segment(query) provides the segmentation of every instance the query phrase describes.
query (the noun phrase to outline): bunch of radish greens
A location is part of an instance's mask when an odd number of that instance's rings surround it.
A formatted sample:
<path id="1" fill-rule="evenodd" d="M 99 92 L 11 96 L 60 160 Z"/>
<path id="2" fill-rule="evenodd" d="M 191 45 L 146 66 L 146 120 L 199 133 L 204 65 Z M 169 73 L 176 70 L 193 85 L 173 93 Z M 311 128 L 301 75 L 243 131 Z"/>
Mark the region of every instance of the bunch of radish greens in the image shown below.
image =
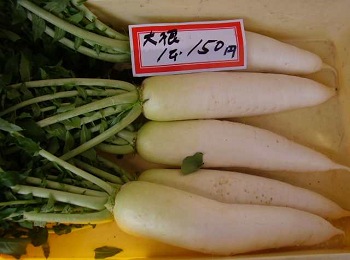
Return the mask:
<path id="1" fill-rule="evenodd" d="M 109 209 L 113 207 L 115 192 L 126 182 L 132 180 L 130 175 L 120 169 L 112 162 L 98 156 L 96 161 L 92 161 L 84 157 L 74 159 L 74 164 L 69 163 L 42 149 L 37 143 L 21 134 L 22 129 L 1 119 L 1 166 L 0 170 L 1 174 L 1 220 L 3 236 L 2 241 L 2 253 L 17 255 L 23 254 L 28 241 L 37 247 L 46 243 L 48 232 L 54 232 L 58 234 L 65 234 L 76 228 L 80 228 L 84 225 L 91 225 L 113 220 Z M 53 163 L 52 167 L 47 167 L 47 162 Z M 79 164 L 79 168 L 73 165 Z M 47 226 L 47 222 L 53 225 Z"/>
<path id="2" fill-rule="evenodd" d="M 1 7 L 1 63 L 0 116 L 1 242 L 1 252 L 18 256 L 24 253 L 26 244 L 46 245 L 48 232 L 66 233 L 75 228 L 115 220 L 124 231 L 204 253 L 228 255 L 273 248 L 317 244 L 343 232 L 326 220 L 348 216 L 349 212 L 321 195 L 282 183 L 262 178 L 251 178 L 243 174 L 199 170 L 203 167 L 233 167 L 277 171 L 311 171 L 350 170 L 347 166 L 334 162 L 322 154 L 269 131 L 222 119 L 235 117 L 267 114 L 319 105 L 336 95 L 336 91 L 315 81 L 291 74 L 306 74 L 328 68 L 317 55 L 256 33 L 246 32 L 248 49 L 249 72 L 221 72 L 151 77 L 139 82 L 130 77 L 129 70 L 122 75 L 112 70 L 115 62 L 123 63 L 129 60 L 128 38 L 102 23 L 84 5 L 84 1 L 63 1 L 20 0 L 3 3 Z M 182 169 L 171 172 L 164 170 L 145 173 L 135 182 L 135 177 L 101 155 L 100 151 L 121 155 L 136 152 L 146 160 Z M 184 174 L 196 174 L 192 182 L 201 184 L 190 186 Z M 246 185 L 244 189 L 230 189 L 230 185 L 238 181 Z M 291 199 L 288 194 L 299 194 L 303 199 Z M 284 58 L 271 61 L 271 53 Z M 279 234 L 264 236 L 272 230 L 278 230 Z M 260 183 L 264 183 L 264 189 L 259 191 Z"/>
<path id="3" fill-rule="evenodd" d="M 96 80 L 90 81 L 88 86 L 74 84 L 71 80 L 64 81 L 65 78 L 76 79 L 77 77 L 108 78 L 114 75 L 121 77 L 113 68 L 114 64 L 106 61 L 97 60 L 68 49 L 49 36 L 38 31 L 40 27 L 34 26 L 28 18 L 25 10 L 14 1 L 3 1 L 0 7 L 0 82 L 1 108 L 0 137 L 1 141 L 0 158 L 1 185 L 0 204 L 0 253 L 18 256 L 24 254 L 28 243 L 43 247 L 45 255 L 49 254 L 47 240 L 49 231 L 64 235 L 74 229 L 83 227 L 84 223 L 74 224 L 64 224 L 68 221 L 52 222 L 50 226 L 45 225 L 46 220 L 32 220 L 23 218 L 25 212 L 77 214 L 87 213 L 91 223 L 90 216 L 96 219 L 107 219 L 111 216 L 103 211 L 106 193 L 92 181 L 86 180 L 73 174 L 58 164 L 55 160 L 51 162 L 37 153 L 39 145 L 52 154 L 61 156 L 85 143 L 111 126 L 120 123 L 131 107 L 125 104 L 126 111 L 118 117 L 104 115 L 97 130 L 85 127 L 80 128 L 77 119 L 57 120 L 56 124 L 43 128 L 36 123 L 39 119 L 47 118 L 56 113 L 70 111 L 76 106 L 80 106 L 124 91 L 118 87 L 111 88 L 102 86 L 94 87 Z M 134 177 L 120 169 L 113 163 L 97 155 L 94 149 L 87 149 L 74 158 L 74 163 L 86 171 L 92 172 L 109 183 L 116 190 L 123 184 Z M 46 80 L 47 84 L 43 86 L 25 85 L 21 83 L 36 80 Z M 82 112 L 87 118 L 93 114 L 95 110 L 87 109 Z M 13 133 L 22 128 L 21 134 L 27 136 L 21 138 Z M 113 112 L 119 108 L 111 106 Z M 127 129 L 135 129 L 130 124 Z M 19 109 L 26 102 L 25 108 Z M 100 212 L 100 216 L 92 214 Z M 129 77 L 127 72 L 123 77 Z"/>
<path id="4" fill-rule="evenodd" d="M 130 57 L 130 48 L 127 36 L 114 30 L 100 21 L 89 9 L 84 6 L 84 0 L 73 0 L 53 1 L 37 0 L 33 1 L 23 0 L 18 0 L 18 4 L 27 10 L 26 15 L 32 22 L 35 35 L 37 37 L 44 33 L 71 49 L 75 50 L 87 56 L 111 62 L 122 62 L 129 61 Z"/>

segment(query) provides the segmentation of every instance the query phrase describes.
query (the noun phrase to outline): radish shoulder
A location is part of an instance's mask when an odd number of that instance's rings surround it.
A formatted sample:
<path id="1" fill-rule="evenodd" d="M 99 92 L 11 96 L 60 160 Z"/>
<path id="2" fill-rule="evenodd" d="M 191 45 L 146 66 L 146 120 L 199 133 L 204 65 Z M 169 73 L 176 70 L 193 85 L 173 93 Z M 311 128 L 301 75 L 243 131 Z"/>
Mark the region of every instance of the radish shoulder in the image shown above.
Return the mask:
<path id="1" fill-rule="evenodd" d="M 116 196 L 114 212 L 115 219 L 121 229 L 130 234 L 153 239 L 173 245 L 205 253 L 220 255 L 230 255 L 266 249 L 296 246 L 308 246 L 317 244 L 343 233 L 321 217 L 305 212 L 289 208 L 268 206 L 254 205 L 226 204 L 197 195 L 162 185 L 147 182 L 135 181 L 124 185 Z"/>
<path id="2" fill-rule="evenodd" d="M 248 204 L 265 205 L 289 207 L 309 212 L 328 219 L 335 219 L 350 216 L 350 212 L 343 209 L 334 202 L 323 196 L 315 192 L 273 179 L 236 172 L 206 169 L 201 169 L 194 173 L 186 175 L 183 175 L 179 169 L 152 169 L 144 171 L 137 180 L 161 184 L 179 189 L 212 199 L 225 203 L 238 204 Z"/>

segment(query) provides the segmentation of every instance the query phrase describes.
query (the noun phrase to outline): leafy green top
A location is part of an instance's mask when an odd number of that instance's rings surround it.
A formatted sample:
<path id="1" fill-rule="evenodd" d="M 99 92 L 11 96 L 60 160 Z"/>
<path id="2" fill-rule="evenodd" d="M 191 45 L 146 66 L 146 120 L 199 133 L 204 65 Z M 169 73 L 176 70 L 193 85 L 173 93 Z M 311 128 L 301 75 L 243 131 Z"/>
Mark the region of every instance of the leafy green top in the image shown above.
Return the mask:
<path id="1" fill-rule="evenodd" d="M 34 35 L 37 36 L 45 33 L 50 36 L 56 41 L 58 41 L 66 46 L 83 54 L 94 58 L 112 62 L 130 62 L 130 49 L 128 37 L 114 30 L 110 27 L 100 21 L 88 8 L 84 6 L 84 1 L 80 1 L 74 0 L 70 1 L 66 0 L 62 1 L 50 1 L 36 0 L 32 1 L 26 0 L 18 0 L 18 3 L 27 10 L 27 17 L 32 21 L 34 30 Z"/>
<path id="2" fill-rule="evenodd" d="M 63 153 L 71 147 L 71 136 L 57 126 L 42 130 L 35 122 L 55 112 L 68 112 L 78 105 L 93 101 L 99 91 L 92 83 L 86 88 L 76 84 L 65 83 L 60 87 L 55 84 L 49 84 L 45 87 L 33 88 L 28 84 L 21 84 L 29 81 L 74 78 L 110 78 L 114 64 L 110 62 L 88 57 L 57 43 L 60 31 L 51 26 L 57 33 L 56 38 L 44 33 L 48 25 L 38 16 L 31 14 L 14 0 L 0 1 L 0 113 L 4 114 L 0 118 L 0 253 L 9 254 L 18 257 L 25 253 L 26 246 L 29 242 L 36 246 L 42 246 L 46 257 L 49 253 L 47 238 L 49 231 L 64 234 L 82 225 L 54 224 L 50 229 L 44 224 L 48 221 L 42 216 L 66 216 L 94 216 L 96 220 L 108 219 L 109 215 L 104 211 L 99 215 L 98 211 L 62 201 L 52 196 L 52 192 L 59 192 L 65 196 L 75 193 L 80 193 L 82 200 L 90 201 L 92 197 L 105 196 L 105 192 L 91 182 L 75 175 L 70 171 L 53 162 L 48 168 L 48 161 L 40 155 L 42 145 L 51 152 L 59 151 Z M 116 167 L 107 166 L 95 155 L 91 157 L 76 157 L 71 163 L 89 173 L 102 174 L 98 177 L 111 183 L 116 188 L 130 179 Z M 78 135 L 77 142 L 84 143 L 92 134 L 85 128 L 78 129 L 78 119 L 64 120 L 64 129 L 73 129 L 72 135 Z M 59 93 L 75 91 L 73 96 L 37 102 L 5 113 L 8 109 L 39 96 L 53 96 Z M 68 5 L 68 1 L 34 1 L 39 5 L 43 5 L 53 12 L 58 12 Z M 79 9 L 72 9 L 72 22 L 78 22 L 81 16 Z M 33 222 L 29 217 L 41 219 Z M 65 146 L 59 143 L 64 138 Z M 97 198 L 96 203 L 105 201 Z M 111 119 L 106 117 L 107 124 Z M 37 196 L 39 190 L 41 195 Z"/>
<path id="3" fill-rule="evenodd" d="M 14 0 L 0 1 L 0 89 L 4 86 L 12 84 L 31 80 L 48 79 L 79 77 L 102 78 L 111 78 L 110 74 L 114 65 L 113 63 L 90 58 L 65 47 L 61 44 L 57 44 L 55 40 L 42 32 L 42 26 L 38 26 L 39 23 L 34 25 L 27 18 L 27 11 Z M 62 1 L 52 1 L 56 3 Z"/>

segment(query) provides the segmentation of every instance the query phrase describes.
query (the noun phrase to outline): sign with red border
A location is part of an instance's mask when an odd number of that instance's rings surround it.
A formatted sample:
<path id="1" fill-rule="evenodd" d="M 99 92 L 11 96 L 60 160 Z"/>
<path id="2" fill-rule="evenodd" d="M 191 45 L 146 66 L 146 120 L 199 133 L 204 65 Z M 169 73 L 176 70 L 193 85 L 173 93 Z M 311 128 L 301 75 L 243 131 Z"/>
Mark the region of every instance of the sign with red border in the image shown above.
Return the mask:
<path id="1" fill-rule="evenodd" d="M 242 19 L 237 20 L 216 21 L 204 22 L 148 24 L 138 25 L 129 25 L 129 31 L 132 59 L 133 76 L 147 76 L 163 74 L 174 74 L 204 71 L 231 70 L 246 69 L 246 49 L 244 28 Z"/>

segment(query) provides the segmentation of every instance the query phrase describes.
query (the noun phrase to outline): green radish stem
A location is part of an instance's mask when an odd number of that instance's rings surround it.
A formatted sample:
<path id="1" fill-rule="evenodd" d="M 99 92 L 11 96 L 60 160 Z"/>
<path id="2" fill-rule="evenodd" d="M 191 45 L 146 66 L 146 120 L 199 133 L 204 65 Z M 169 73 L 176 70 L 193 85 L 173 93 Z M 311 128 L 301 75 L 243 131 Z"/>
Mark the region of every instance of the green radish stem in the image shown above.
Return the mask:
<path id="1" fill-rule="evenodd" d="M 117 136 L 118 136 L 125 140 L 129 143 L 132 144 L 134 143 L 137 136 L 137 133 L 133 131 L 127 130 L 123 130 L 119 132 L 118 132 Z"/>
<path id="2" fill-rule="evenodd" d="M 23 83 L 19 83 L 7 86 L 9 88 L 19 88 L 24 85 L 28 88 L 37 88 L 51 86 L 75 85 L 84 86 L 96 86 L 117 89 L 128 91 L 136 90 L 136 87 L 132 84 L 124 81 L 107 79 L 81 78 L 68 78 L 64 79 L 50 79 L 44 80 L 30 81 Z"/>
<path id="3" fill-rule="evenodd" d="M 47 180 L 43 181 L 42 179 L 34 177 L 27 177 L 26 179 L 26 183 L 31 184 L 37 185 L 41 185 L 45 184 L 45 187 L 57 190 L 60 190 L 78 194 L 93 196 L 100 197 L 105 197 L 107 193 L 103 192 L 89 189 L 75 186 L 58 182 Z"/>
<path id="4" fill-rule="evenodd" d="M 97 136 L 91 139 L 78 147 L 71 150 L 60 157 L 63 160 L 67 160 L 74 157 L 79 154 L 92 148 L 106 140 L 125 128 L 139 117 L 142 111 L 141 105 L 137 102 L 118 123 L 106 130 L 104 132 Z"/>
<path id="5" fill-rule="evenodd" d="M 102 109 L 111 106 L 115 105 L 133 103 L 137 102 L 138 94 L 134 91 L 127 93 L 113 96 L 102 99 L 89 104 L 78 107 L 73 110 L 58 114 L 44 119 L 37 122 L 40 127 L 44 127 L 64 120 L 69 119 L 76 116 L 96 110 Z"/>
<path id="6" fill-rule="evenodd" d="M 134 147 L 131 145 L 110 144 L 105 143 L 101 143 L 97 145 L 96 148 L 102 151 L 113 154 L 120 154 L 120 155 L 133 153 L 134 151 Z"/>
<path id="7" fill-rule="evenodd" d="M 95 50 L 84 46 L 82 45 L 78 46 L 77 47 L 75 42 L 71 40 L 66 37 L 62 37 L 64 38 L 58 40 L 58 42 L 62 43 L 62 44 L 87 56 L 97 59 L 99 59 L 110 62 L 125 62 L 129 61 L 130 57 L 130 53 L 122 53 L 118 51 L 113 51 L 112 53 L 100 52 L 102 51 L 98 52 Z M 46 26 L 45 29 L 45 33 L 54 39 L 55 35 L 55 31 L 50 28 L 51 27 Z M 28 19 L 32 21 L 32 16 L 29 12 L 27 15 Z M 122 40 L 121 37 L 112 37 L 117 40 Z M 109 27 L 108 33 L 110 34 L 111 31 L 115 31 L 110 28 Z M 118 33 L 116 34 L 118 34 L 122 36 L 122 34 Z M 91 43 L 89 44 L 93 45 L 95 44 Z M 89 42 L 87 41 L 85 40 L 85 42 Z"/>
<path id="8" fill-rule="evenodd" d="M 100 210 L 104 209 L 107 201 L 107 193 L 105 197 L 97 196 L 99 197 L 78 194 L 45 188 L 36 187 L 24 185 L 16 185 L 10 188 L 15 192 L 19 194 L 31 194 L 36 197 L 44 198 L 48 198 L 52 196 L 56 201 L 63 202 L 92 209 L 96 210 Z"/>
<path id="9" fill-rule="evenodd" d="M 104 142 L 97 145 L 96 148 L 99 150 L 113 154 L 129 154 L 134 152 L 134 145 L 136 138 L 136 133 L 128 131 L 125 131 L 125 132 L 121 134 L 122 131 L 116 134 L 116 136 L 109 139 Z M 123 136 L 121 137 L 118 136 Z"/>
<path id="10" fill-rule="evenodd" d="M 120 173 L 125 181 L 126 182 L 135 180 L 135 177 L 134 177 L 127 171 L 120 167 L 116 164 L 109 160 L 101 156 L 97 156 L 98 161 L 102 162 L 102 163 L 108 167 L 109 167 Z"/>
<path id="11" fill-rule="evenodd" d="M 73 214 L 51 213 L 39 213 L 31 211 L 32 212 L 24 212 L 23 215 L 24 219 L 30 221 L 38 222 L 57 223 L 80 224 L 99 224 L 113 221 L 113 216 L 108 209 L 104 209 L 98 212 L 86 213 Z"/>
<path id="12" fill-rule="evenodd" d="M 119 145 L 123 146 L 124 145 L 129 145 L 130 143 L 126 140 L 120 137 L 116 136 L 114 137 L 113 137 L 105 141 L 107 143 Z"/>
<path id="13" fill-rule="evenodd" d="M 22 102 L 8 108 L 0 112 L 0 116 L 3 116 L 7 114 L 23 107 L 37 103 L 55 99 L 60 98 L 64 98 L 76 96 L 78 93 L 78 91 L 73 91 L 66 91 L 53 94 L 50 94 L 36 97 Z"/>
<path id="14" fill-rule="evenodd" d="M 73 163 L 78 167 L 86 171 L 88 171 L 90 172 L 96 176 L 107 180 L 113 183 L 122 185 L 124 183 L 121 179 L 121 178 L 110 173 L 102 170 L 93 166 L 89 164 L 76 159 L 72 159 Z"/>
<path id="15" fill-rule="evenodd" d="M 73 97 L 79 95 L 78 91 L 73 90 L 71 91 L 65 91 L 52 94 L 49 94 L 40 96 L 26 100 L 0 112 L 0 116 L 3 116 L 9 113 L 17 110 L 26 106 L 42 102 L 56 99 L 63 98 Z M 86 93 L 90 96 L 109 96 L 113 95 L 118 94 L 118 91 L 110 90 L 100 91 L 86 90 Z"/>
<path id="16" fill-rule="evenodd" d="M 63 160 L 44 150 L 40 150 L 39 153 L 41 156 L 52 162 L 56 163 L 65 169 L 95 184 L 100 187 L 104 190 L 110 195 L 114 194 L 114 190 L 112 186 L 108 184 L 104 181 L 97 177 L 86 172 L 67 162 Z"/>
<path id="17" fill-rule="evenodd" d="M 93 126 L 88 130 L 92 133 L 100 132 L 104 127 L 105 126 L 101 123 L 99 124 L 93 123 L 94 126 Z M 130 104 L 126 104 L 125 106 L 119 105 L 114 109 L 115 113 L 122 113 L 130 109 Z M 98 116 L 101 116 L 101 115 L 96 115 L 91 118 L 89 117 L 82 117 L 83 124 L 81 121 L 80 125 L 82 126 L 86 124 L 87 123 L 91 123 L 95 121 Z M 110 140 L 117 138 L 114 136 L 110 138 L 109 137 L 108 142 L 113 142 Z M 80 133 L 76 133 L 73 137 L 78 138 L 80 135 Z M 75 127 L 68 127 L 65 129 L 70 130 L 68 129 L 72 129 Z M 101 118 L 105 117 L 102 114 L 102 117 Z M 113 119 L 109 120 L 111 121 L 115 120 Z M 116 118 L 119 116 L 117 115 L 115 118 Z M 95 114 L 99 114 L 98 112 Z"/>
<path id="18" fill-rule="evenodd" d="M 106 143 L 114 144 L 119 145 L 133 145 L 135 142 L 137 134 L 135 131 L 123 130 L 119 132 L 115 136 L 107 140 L 106 139 Z M 93 128 L 90 130 L 93 131 Z"/>
<path id="19" fill-rule="evenodd" d="M 53 213 L 27 212 L 23 214 L 24 219 L 31 221 L 45 222 L 49 222 L 53 223 L 57 222 L 61 223 L 80 224 L 88 224 L 108 222 L 113 219 L 111 213 L 114 203 L 115 195 L 121 186 L 114 183 L 108 183 L 97 177 L 55 156 L 44 150 L 39 150 L 38 154 L 43 157 L 76 175 L 81 177 L 90 182 L 94 183 L 106 191 L 105 196 L 100 196 L 100 193 L 94 194 L 99 196 L 84 195 L 72 193 L 78 191 L 76 190 L 64 191 L 24 185 L 16 185 L 12 187 L 13 191 L 19 194 L 31 194 L 36 197 L 47 198 L 52 198 L 56 201 L 67 203 L 74 205 L 80 206 L 94 210 L 97 210 L 98 212 L 75 214 Z M 37 179 L 29 179 L 29 183 L 32 180 L 37 184 Z M 56 183 L 48 183 L 56 188 Z"/>
<path id="20" fill-rule="evenodd" d="M 130 55 L 129 54 L 119 53 L 113 53 L 113 54 L 101 52 L 98 53 L 93 49 L 88 48 L 82 45 L 76 50 L 81 53 L 85 55 L 96 59 L 100 59 L 109 62 L 113 62 L 120 63 L 129 61 L 130 57 Z M 76 49 L 75 44 L 74 42 L 69 39 L 65 37 L 57 41 L 59 42 L 70 48 L 75 50 Z M 49 36 L 54 37 L 55 33 L 51 28 L 47 27 L 46 27 L 45 31 Z"/>
<path id="21" fill-rule="evenodd" d="M 123 53 L 130 53 L 129 45 L 129 41 L 125 41 L 117 40 L 102 36 L 96 34 L 85 30 L 78 27 L 70 23 L 65 21 L 45 10 L 27 0 L 21 0 L 17 2 L 25 8 L 31 12 L 45 20 L 50 23 L 80 38 L 86 40 L 102 45 L 107 46 Z"/>
<path id="22" fill-rule="evenodd" d="M 41 203 L 41 201 L 33 199 L 31 200 L 16 200 L 12 201 L 0 202 L 0 207 L 12 206 L 19 205 L 25 205 L 36 204 Z"/>
<path id="23" fill-rule="evenodd" d="M 98 21 L 98 17 L 91 12 L 82 2 L 79 2 L 79 0 L 72 0 L 71 2 L 75 7 L 83 12 L 85 16 L 89 21 L 94 22 L 95 27 L 102 31 L 110 37 L 115 39 L 122 40 L 129 40 L 129 38 L 125 35 L 114 30 L 110 27 L 105 24 L 99 20 Z"/>
<path id="24" fill-rule="evenodd" d="M 139 103 L 139 94 L 135 86 L 126 82 L 115 80 L 75 78 L 71 79 L 44 80 L 27 82 L 22 84 L 14 84 L 7 87 L 17 89 L 24 85 L 28 89 L 40 88 L 50 86 L 58 87 L 61 86 L 90 86 L 92 90 L 88 89 L 84 91 L 87 95 L 110 96 L 80 106 L 70 110 L 47 117 L 36 122 L 39 127 L 46 127 L 61 122 L 65 123 L 65 121 L 75 117 L 79 117 L 78 123 L 82 126 L 89 123 L 95 125 L 88 130 L 91 134 L 105 129 L 108 125 L 105 126 L 98 122 L 94 122 L 106 117 L 110 117 L 115 114 L 117 115 L 111 122 L 112 126 L 108 129 L 79 146 L 62 155 L 63 160 L 67 160 L 85 151 L 110 138 L 133 122 L 141 113 L 141 107 Z M 53 100 L 59 98 L 79 96 L 79 90 L 66 91 L 45 95 L 27 100 L 12 106 L 1 112 L 0 114 L 3 115 L 13 112 L 23 107 L 44 101 Z M 127 153 L 132 152 L 129 145 L 126 147 L 120 147 L 119 152 Z M 70 130 L 78 126 L 69 124 L 65 126 L 65 130 Z M 46 110 L 54 110 L 58 106 L 50 106 Z M 78 134 L 80 133 L 73 133 L 73 137 Z M 42 112 L 45 110 L 38 108 Z M 89 112 L 93 115 L 88 115 Z M 79 139 L 81 137 L 75 136 Z M 96 85 L 96 91 L 94 88 Z"/>
<path id="25" fill-rule="evenodd" d="M 58 176 L 53 175 L 49 174 L 45 177 L 49 180 L 56 181 L 60 181 L 60 183 L 72 185 L 75 185 L 77 182 L 77 180 L 70 178 L 64 178 L 62 179 Z M 102 189 L 98 186 L 94 184 L 89 181 L 85 180 L 79 180 L 79 184 L 88 189 L 98 191 L 102 191 Z"/>
<path id="26" fill-rule="evenodd" d="M 116 114 L 126 110 L 126 109 L 130 107 L 130 104 L 121 104 L 114 107 L 109 107 L 101 110 L 97 112 L 90 116 L 86 116 L 82 117 L 81 116 L 80 123 L 81 126 L 85 124 L 91 123 L 97 120 Z M 95 125 L 94 127 L 89 130 L 92 132 L 101 130 L 100 129 L 100 123 L 99 125 Z M 73 128 L 74 127 L 67 126 L 66 129 L 69 130 Z"/>
<path id="27" fill-rule="evenodd" d="M 41 108 L 40 107 L 40 112 L 43 113 L 55 110 L 57 109 L 57 106 L 53 105 L 54 106 L 49 106 Z M 62 103 L 59 105 L 63 106 L 67 106 L 71 104 L 72 103 Z"/>

